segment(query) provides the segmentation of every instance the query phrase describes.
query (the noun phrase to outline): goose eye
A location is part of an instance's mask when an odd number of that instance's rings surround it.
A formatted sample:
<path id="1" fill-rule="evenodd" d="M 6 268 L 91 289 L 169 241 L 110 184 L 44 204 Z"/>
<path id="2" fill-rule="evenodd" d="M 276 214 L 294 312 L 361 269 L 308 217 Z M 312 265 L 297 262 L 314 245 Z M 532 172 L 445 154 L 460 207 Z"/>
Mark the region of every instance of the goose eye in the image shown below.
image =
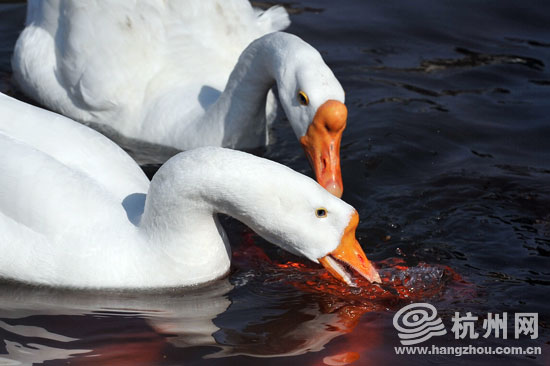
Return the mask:
<path id="1" fill-rule="evenodd" d="M 299 91 L 297 96 L 298 100 L 301 105 L 306 106 L 309 104 L 309 99 L 306 93 L 302 91 Z"/>
<path id="2" fill-rule="evenodd" d="M 324 208 L 318 208 L 315 212 L 316 216 L 319 218 L 323 218 L 327 217 L 328 213 L 328 211 Z"/>

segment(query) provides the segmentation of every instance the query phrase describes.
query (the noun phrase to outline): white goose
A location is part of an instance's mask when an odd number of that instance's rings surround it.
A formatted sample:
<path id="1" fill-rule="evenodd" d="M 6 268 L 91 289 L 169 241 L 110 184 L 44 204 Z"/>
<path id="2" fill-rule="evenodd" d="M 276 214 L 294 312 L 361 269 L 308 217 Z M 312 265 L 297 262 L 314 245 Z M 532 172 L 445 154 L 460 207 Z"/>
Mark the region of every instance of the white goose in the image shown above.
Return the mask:
<path id="1" fill-rule="evenodd" d="M 216 213 L 223 213 L 240 220 L 266 239 L 291 252 L 321 263 L 338 278 L 352 285 L 352 276 L 342 261 L 370 280 L 379 281 L 377 272 L 367 259 L 354 236 L 359 217 L 352 207 L 326 191 L 313 180 L 277 163 L 238 151 L 213 147 L 205 147 L 178 154 L 163 165 L 150 183 L 134 161 L 118 146 L 102 135 L 69 119 L 0 94 L 0 235 L 0 276 L 30 283 L 79 288 L 150 288 L 195 285 L 219 278 L 227 274 L 230 264 L 230 249 L 227 237 L 217 218 Z"/>
<path id="2" fill-rule="evenodd" d="M 274 118 L 276 103 L 270 88 L 276 87 L 280 101 L 292 128 L 304 147 L 320 184 L 339 197 L 342 193 L 339 153 L 341 135 L 345 127 L 347 115 L 342 87 L 316 50 L 296 36 L 278 32 L 289 24 L 288 15 L 282 7 L 274 7 L 264 12 L 255 11 L 247 0 L 190 0 L 174 1 L 140 0 L 131 2 L 107 0 L 87 1 L 29 0 L 26 27 L 17 41 L 12 61 L 15 79 L 25 94 L 51 109 L 82 122 L 109 126 L 124 136 L 185 150 L 201 146 L 221 146 L 242 150 L 267 145 L 269 126 Z"/>

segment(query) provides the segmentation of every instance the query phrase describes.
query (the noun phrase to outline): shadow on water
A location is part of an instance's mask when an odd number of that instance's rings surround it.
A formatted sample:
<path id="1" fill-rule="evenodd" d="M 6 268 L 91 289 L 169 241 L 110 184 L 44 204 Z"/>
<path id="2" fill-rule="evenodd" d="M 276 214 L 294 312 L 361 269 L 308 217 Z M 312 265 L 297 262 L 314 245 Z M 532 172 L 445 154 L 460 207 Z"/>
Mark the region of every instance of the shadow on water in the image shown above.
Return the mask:
<path id="1" fill-rule="evenodd" d="M 157 294 L 74 292 L 5 284 L 0 289 L 0 363 L 89 364 L 233 364 L 246 365 L 291 363 L 304 365 L 457 364 L 548 364 L 550 258 L 550 73 L 550 2 L 491 0 L 388 2 L 306 0 L 284 4 L 293 22 L 289 30 L 317 47 L 345 88 L 349 115 L 341 152 L 345 200 L 358 209 L 361 219 L 356 233 L 368 256 L 381 270 L 383 285 L 344 288 L 316 265 L 294 257 L 261 240 L 237 221 L 222 219 L 234 248 L 232 271 L 228 279 L 191 293 L 179 289 Z M 436 307 L 448 333 L 427 343 L 442 346 L 542 346 L 543 355 L 494 355 L 457 357 L 452 355 L 396 355 L 393 347 L 401 345 L 391 318 L 403 305 L 414 301 L 429 302 Z M 478 329 L 489 313 L 535 312 L 539 314 L 539 339 L 480 337 L 474 340 L 456 340 L 451 330 L 453 313 L 471 313 L 479 317 Z M 24 21 L 25 5 L 0 2 L 0 91 L 32 103 L 18 92 L 11 79 L 9 58 Z M 253 152 L 311 176 L 311 170 L 300 146 L 283 115 L 273 125 L 271 145 Z M 101 131 L 120 144 L 137 160 L 149 177 L 177 151 L 126 139 L 106 129 Z M 271 1 L 254 2 L 265 9 Z M 215 92 L 206 89 L 205 99 Z"/>

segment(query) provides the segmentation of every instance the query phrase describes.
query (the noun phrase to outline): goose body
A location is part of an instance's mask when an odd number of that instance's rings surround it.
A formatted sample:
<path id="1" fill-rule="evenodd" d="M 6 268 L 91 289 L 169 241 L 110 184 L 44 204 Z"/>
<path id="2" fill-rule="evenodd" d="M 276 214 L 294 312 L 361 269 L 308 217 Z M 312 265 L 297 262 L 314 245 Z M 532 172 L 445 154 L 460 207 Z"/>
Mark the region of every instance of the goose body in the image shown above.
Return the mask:
<path id="1" fill-rule="evenodd" d="M 289 251 L 321 263 L 347 281 L 346 273 L 338 261 L 347 261 L 362 274 L 375 280 L 377 275 L 354 239 L 357 214 L 352 207 L 329 193 L 314 181 L 279 164 L 238 151 L 213 147 L 205 147 L 178 154 L 165 163 L 150 182 L 135 162 L 115 144 L 99 133 L 60 115 L 31 106 L 0 94 L 0 236 L 0 277 L 31 283 L 55 286 L 91 288 L 142 288 L 188 286 L 211 281 L 226 274 L 230 264 L 230 245 L 216 214 L 223 213 L 240 220 L 268 240 Z M 317 217 L 318 208 L 324 209 L 327 217 Z M 350 260 L 349 245 L 356 246 Z M 365 268 L 358 265 L 356 256 L 364 262 Z"/>
<path id="2" fill-rule="evenodd" d="M 14 77 L 25 94 L 51 109 L 81 122 L 108 126 L 124 136 L 185 150 L 202 146 L 219 146 L 237 149 L 250 149 L 268 144 L 269 125 L 273 121 L 276 104 L 271 88 L 276 87 L 281 105 L 296 135 L 304 146 L 320 183 L 336 195 L 341 196 L 342 186 L 339 162 L 339 145 L 347 114 L 342 87 L 316 50 L 298 37 L 278 31 L 289 25 L 288 15 L 283 7 L 274 7 L 264 12 L 254 10 L 247 0 L 196 0 L 174 1 L 142 0 L 131 2 L 104 0 L 89 2 L 78 2 L 62 0 L 29 0 L 26 27 L 17 41 L 12 61 Z M 331 108 L 320 109 L 328 102 L 332 104 Z"/>

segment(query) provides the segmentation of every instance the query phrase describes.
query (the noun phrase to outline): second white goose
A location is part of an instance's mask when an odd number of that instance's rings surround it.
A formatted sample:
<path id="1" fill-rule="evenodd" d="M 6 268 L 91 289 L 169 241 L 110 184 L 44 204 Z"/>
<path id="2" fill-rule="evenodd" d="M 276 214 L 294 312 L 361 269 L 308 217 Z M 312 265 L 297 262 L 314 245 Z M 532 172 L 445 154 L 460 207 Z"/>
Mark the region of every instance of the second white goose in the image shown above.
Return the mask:
<path id="1" fill-rule="evenodd" d="M 12 61 L 14 76 L 24 93 L 51 109 L 82 122 L 109 126 L 124 136 L 185 150 L 201 146 L 217 146 L 245 149 L 266 145 L 276 103 L 270 89 L 275 87 L 283 109 L 295 134 L 303 146 L 320 184 L 338 197 L 343 191 L 339 157 L 340 142 L 347 116 L 342 87 L 317 50 L 296 36 L 275 31 L 283 29 L 290 23 L 284 8 L 276 7 L 263 12 L 255 11 L 247 0 L 199 0 L 171 1 L 143 0 L 128 2 L 105 0 L 82 2 L 58 0 L 29 0 L 26 27 L 17 41 Z"/>

